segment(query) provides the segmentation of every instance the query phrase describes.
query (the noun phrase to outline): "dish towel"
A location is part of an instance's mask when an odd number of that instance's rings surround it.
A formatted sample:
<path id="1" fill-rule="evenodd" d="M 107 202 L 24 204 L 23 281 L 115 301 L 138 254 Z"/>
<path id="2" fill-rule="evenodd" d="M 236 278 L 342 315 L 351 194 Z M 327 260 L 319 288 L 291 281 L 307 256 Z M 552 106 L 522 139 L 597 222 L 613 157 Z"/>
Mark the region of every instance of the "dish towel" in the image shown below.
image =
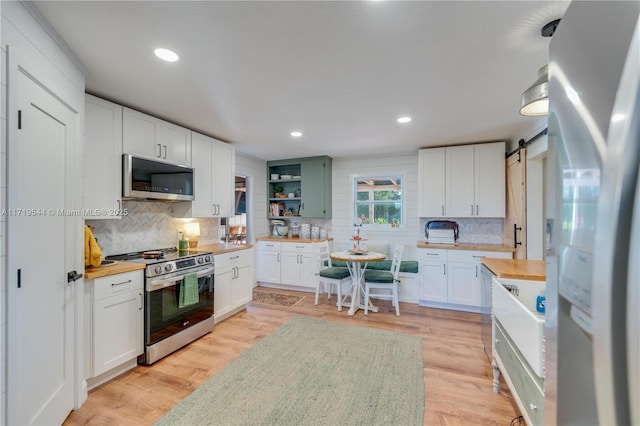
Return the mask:
<path id="1" fill-rule="evenodd" d="M 198 303 L 199 299 L 198 278 L 197 273 L 191 273 L 185 274 L 180 286 L 180 293 L 178 307 L 181 308 L 194 304 Z"/>
<path id="2" fill-rule="evenodd" d="M 102 253 L 100 248 L 97 243 L 89 226 L 85 225 L 84 232 L 84 241 L 85 245 L 84 252 L 85 262 L 85 266 L 100 266 L 102 257 Z"/>

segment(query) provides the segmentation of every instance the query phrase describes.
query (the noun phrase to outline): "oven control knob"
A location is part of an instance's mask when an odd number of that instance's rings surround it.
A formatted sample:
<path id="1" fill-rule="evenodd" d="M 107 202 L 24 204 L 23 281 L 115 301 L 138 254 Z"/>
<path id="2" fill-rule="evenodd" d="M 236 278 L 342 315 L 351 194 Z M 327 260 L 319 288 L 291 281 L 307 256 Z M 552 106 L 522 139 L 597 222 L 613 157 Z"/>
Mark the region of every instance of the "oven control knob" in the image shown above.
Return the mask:
<path id="1" fill-rule="evenodd" d="M 167 264 L 167 266 L 166 264 L 164 268 L 165 270 L 165 271 L 169 272 L 173 269 L 173 265 L 171 264 Z"/>
<path id="2" fill-rule="evenodd" d="M 162 267 L 160 266 L 156 266 L 155 269 L 155 273 L 159 273 L 158 274 L 162 272 Z"/>
<path id="3" fill-rule="evenodd" d="M 204 258 L 200 257 L 199 259 L 198 257 L 198 263 L 201 264 L 204 262 Z"/>
<path id="4" fill-rule="evenodd" d="M 206 263 L 207 262 L 211 262 L 211 257 L 207 255 L 205 258 Z"/>

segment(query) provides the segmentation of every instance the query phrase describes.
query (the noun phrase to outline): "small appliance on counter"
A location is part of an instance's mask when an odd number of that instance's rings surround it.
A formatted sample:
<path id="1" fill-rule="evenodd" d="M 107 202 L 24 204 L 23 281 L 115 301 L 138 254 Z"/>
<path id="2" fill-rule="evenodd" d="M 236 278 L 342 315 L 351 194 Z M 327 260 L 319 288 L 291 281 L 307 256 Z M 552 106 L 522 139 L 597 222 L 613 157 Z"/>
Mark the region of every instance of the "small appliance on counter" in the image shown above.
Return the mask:
<path id="1" fill-rule="evenodd" d="M 459 229 L 458 225 L 455 221 L 435 220 L 433 221 L 429 221 L 425 226 L 425 235 L 427 243 L 438 244 L 455 244 L 459 236 Z"/>
<path id="2" fill-rule="evenodd" d="M 283 220 L 273 220 L 271 221 L 272 229 L 272 236 L 277 237 L 284 237 L 288 235 L 289 230 L 289 226 L 287 226 L 285 221 Z"/>

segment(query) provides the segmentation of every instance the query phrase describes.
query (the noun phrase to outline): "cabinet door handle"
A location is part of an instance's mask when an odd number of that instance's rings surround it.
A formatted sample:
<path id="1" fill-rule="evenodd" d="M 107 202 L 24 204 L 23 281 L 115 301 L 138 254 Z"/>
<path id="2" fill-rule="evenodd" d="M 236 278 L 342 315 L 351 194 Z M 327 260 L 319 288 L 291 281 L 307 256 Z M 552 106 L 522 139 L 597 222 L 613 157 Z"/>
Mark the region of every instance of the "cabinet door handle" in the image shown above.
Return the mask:
<path id="1" fill-rule="evenodd" d="M 471 216 L 475 215 L 474 214 L 474 207 L 473 205 L 469 206 L 471 207 Z"/>
<path id="2" fill-rule="evenodd" d="M 443 264 L 443 275 L 446 275 L 446 264 Z"/>
<path id="3" fill-rule="evenodd" d="M 167 158 L 167 145 L 163 145 L 164 150 L 164 154 L 162 158 L 165 159 Z"/>
<path id="4" fill-rule="evenodd" d="M 117 210 L 121 210 L 121 200 L 116 200 L 117 206 Z"/>
<path id="5" fill-rule="evenodd" d="M 531 411 L 537 411 L 537 409 L 538 407 L 532 403 L 530 403 L 529 407 Z"/>
<path id="6" fill-rule="evenodd" d="M 442 216 L 446 215 L 445 214 L 445 207 L 443 204 L 441 207 L 442 212 Z"/>
<path id="7" fill-rule="evenodd" d="M 142 310 L 143 308 L 143 294 L 141 293 L 139 293 L 139 299 L 140 301 L 139 310 Z"/>
<path id="8" fill-rule="evenodd" d="M 280 260 L 280 253 L 278 253 L 277 256 L 277 261 L 279 264 Z"/>
<path id="9" fill-rule="evenodd" d="M 475 276 L 477 279 L 478 275 L 478 267 L 479 266 L 475 265 Z"/>
<path id="10" fill-rule="evenodd" d="M 127 281 L 116 283 L 111 283 L 112 287 L 114 286 L 118 286 L 130 283 L 133 281 L 131 280 L 127 280 Z"/>
<path id="11" fill-rule="evenodd" d="M 480 215 L 479 214 L 479 205 L 476 204 L 476 216 Z"/>
<path id="12" fill-rule="evenodd" d="M 158 152 L 157 157 L 160 158 L 162 154 L 162 146 L 161 144 L 157 144 L 158 150 Z"/>

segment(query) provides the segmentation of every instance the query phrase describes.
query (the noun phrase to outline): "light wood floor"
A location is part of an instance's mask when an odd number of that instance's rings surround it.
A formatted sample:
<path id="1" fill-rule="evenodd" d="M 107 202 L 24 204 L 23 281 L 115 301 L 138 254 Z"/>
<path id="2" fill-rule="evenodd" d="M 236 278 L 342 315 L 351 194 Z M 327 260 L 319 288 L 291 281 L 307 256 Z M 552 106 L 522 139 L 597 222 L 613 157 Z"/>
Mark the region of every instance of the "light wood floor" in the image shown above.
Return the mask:
<path id="1" fill-rule="evenodd" d="M 396 318 L 389 301 L 375 301 L 381 312 L 370 313 L 366 318 L 360 310 L 352 317 L 347 316 L 347 308 L 339 313 L 335 306 L 335 295 L 330 301 L 323 297 L 318 306 L 313 306 L 314 294 L 279 290 L 270 290 L 275 292 L 305 296 L 303 300 L 292 308 L 249 303 L 247 309 L 216 325 L 214 331 L 151 366 L 140 366 L 89 392 L 89 397 L 79 410 L 71 412 L 64 425 L 150 425 L 205 381 L 230 363 L 240 354 L 292 317 L 301 316 L 321 318 L 326 320 L 395 331 L 421 336 L 423 341 L 425 396 L 424 425 L 508 425 L 519 412 L 506 386 L 502 383 L 500 395 L 492 392 L 492 372 L 488 359 L 483 351 L 480 335 L 480 315 L 428 308 L 406 303 L 400 303 L 401 316 Z"/>

